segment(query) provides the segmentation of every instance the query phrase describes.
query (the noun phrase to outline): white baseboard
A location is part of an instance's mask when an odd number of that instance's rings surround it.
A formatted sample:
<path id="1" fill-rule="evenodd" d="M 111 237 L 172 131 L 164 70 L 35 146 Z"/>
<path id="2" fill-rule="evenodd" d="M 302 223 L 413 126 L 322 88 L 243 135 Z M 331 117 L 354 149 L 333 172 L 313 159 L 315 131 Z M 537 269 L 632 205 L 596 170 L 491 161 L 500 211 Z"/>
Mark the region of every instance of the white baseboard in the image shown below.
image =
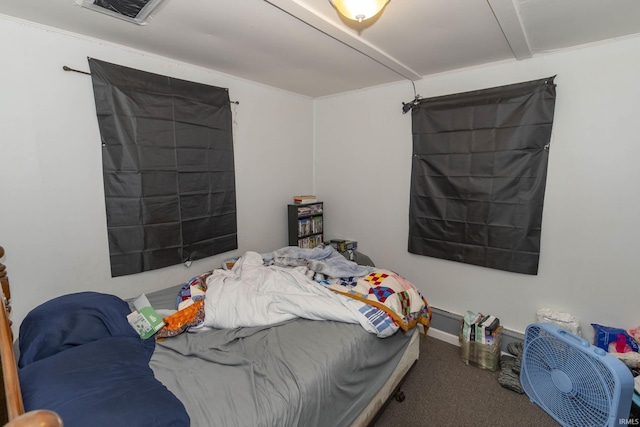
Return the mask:
<path id="1" fill-rule="evenodd" d="M 456 346 L 460 346 L 459 340 L 458 336 L 430 327 L 428 331 L 427 335 L 434 338 L 448 343 Z"/>

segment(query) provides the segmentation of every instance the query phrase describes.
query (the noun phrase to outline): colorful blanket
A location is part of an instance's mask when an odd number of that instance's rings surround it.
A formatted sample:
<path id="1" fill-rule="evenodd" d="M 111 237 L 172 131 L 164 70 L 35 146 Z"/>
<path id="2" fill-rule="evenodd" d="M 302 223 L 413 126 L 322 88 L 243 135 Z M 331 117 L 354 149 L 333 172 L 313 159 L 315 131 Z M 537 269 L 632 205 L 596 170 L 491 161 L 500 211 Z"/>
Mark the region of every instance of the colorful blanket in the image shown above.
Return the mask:
<path id="1" fill-rule="evenodd" d="M 325 282 L 328 288 L 338 293 L 381 309 L 396 322 L 404 332 L 420 323 L 428 329 L 431 318 L 431 311 L 427 302 L 414 285 L 403 277 L 391 271 L 383 269 L 376 269 L 371 273 L 362 277 L 356 277 L 345 279 L 332 279 Z"/>

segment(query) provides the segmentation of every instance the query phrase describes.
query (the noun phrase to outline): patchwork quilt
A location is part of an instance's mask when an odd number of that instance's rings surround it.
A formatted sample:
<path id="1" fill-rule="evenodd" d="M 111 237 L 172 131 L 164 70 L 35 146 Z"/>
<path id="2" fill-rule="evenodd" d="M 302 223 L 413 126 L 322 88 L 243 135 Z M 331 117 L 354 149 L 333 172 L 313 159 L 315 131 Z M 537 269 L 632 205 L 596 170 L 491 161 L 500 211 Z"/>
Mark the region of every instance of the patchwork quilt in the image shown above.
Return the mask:
<path id="1" fill-rule="evenodd" d="M 429 327 L 431 316 L 430 308 L 427 302 L 414 285 L 403 277 L 389 270 L 377 269 L 366 276 L 346 278 L 336 278 L 325 281 L 328 288 L 340 294 L 363 302 L 368 305 L 381 309 L 405 332 L 419 324 Z"/>

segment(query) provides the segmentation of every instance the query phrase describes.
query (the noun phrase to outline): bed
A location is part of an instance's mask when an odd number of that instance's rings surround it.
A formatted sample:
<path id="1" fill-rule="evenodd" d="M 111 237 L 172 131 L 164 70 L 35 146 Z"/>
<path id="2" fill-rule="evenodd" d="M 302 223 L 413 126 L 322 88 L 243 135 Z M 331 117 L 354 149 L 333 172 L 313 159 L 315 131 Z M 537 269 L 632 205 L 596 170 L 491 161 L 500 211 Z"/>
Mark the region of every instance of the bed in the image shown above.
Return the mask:
<path id="1" fill-rule="evenodd" d="M 185 426 L 370 426 L 391 396 L 401 397 L 400 385 L 419 355 L 419 324 L 428 329 L 430 314 L 427 302 L 409 282 L 390 271 L 366 266 L 368 276 L 334 277 L 317 258 L 300 258 L 290 246 L 266 255 L 249 252 L 225 266 L 178 285 L 145 295 L 155 310 L 166 315 L 167 325 L 154 338 L 142 340 L 131 326 L 122 322 L 122 315 L 131 312 L 131 302 L 110 294 L 83 292 L 62 296 L 41 304 L 26 316 L 20 329 L 19 356 L 15 354 L 10 324 L 6 314 L 10 307 L 10 291 L 5 268 L 0 264 L 5 309 L 0 317 L 0 341 L 8 426 L 59 426 L 64 418 L 66 426 L 94 425 Z M 169 319 L 188 310 L 174 311 L 183 302 L 193 310 L 199 302 L 197 314 L 176 325 Z M 392 287 L 379 286 L 383 279 L 403 289 L 402 307 L 393 307 Z M 248 290 L 258 287 L 260 298 L 272 291 L 278 296 L 265 301 L 245 300 Z M 302 277 L 315 284 L 310 295 L 308 288 L 300 289 Z M 234 294 L 238 281 L 250 283 L 249 287 Z M 380 295 L 367 298 L 362 286 Z M 363 272 L 355 262 L 344 266 Z M 197 295 L 204 285 L 206 299 Z"/>

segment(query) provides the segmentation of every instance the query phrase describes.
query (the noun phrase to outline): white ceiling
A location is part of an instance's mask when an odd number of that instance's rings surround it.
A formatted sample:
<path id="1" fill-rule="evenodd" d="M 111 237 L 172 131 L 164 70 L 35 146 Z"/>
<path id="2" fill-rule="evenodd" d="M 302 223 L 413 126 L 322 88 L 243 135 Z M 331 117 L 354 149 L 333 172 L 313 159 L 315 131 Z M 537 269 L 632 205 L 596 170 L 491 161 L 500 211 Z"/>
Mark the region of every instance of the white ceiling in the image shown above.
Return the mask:
<path id="1" fill-rule="evenodd" d="M 538 54 L 640 33 L 640 0 L 391 0 L 381 14 L 361 24 L 340 17 L 328 0 L 166 0 L 151 16 L 146 25 L 140 26 L 78 6 L 74 0 L 1 0 L 0 14 L 41 24 L 131 47 L 312 97 L 319 97 L 407 79 L 414 80 L 436 73 L 503 60 L 525 59 Z"/>

